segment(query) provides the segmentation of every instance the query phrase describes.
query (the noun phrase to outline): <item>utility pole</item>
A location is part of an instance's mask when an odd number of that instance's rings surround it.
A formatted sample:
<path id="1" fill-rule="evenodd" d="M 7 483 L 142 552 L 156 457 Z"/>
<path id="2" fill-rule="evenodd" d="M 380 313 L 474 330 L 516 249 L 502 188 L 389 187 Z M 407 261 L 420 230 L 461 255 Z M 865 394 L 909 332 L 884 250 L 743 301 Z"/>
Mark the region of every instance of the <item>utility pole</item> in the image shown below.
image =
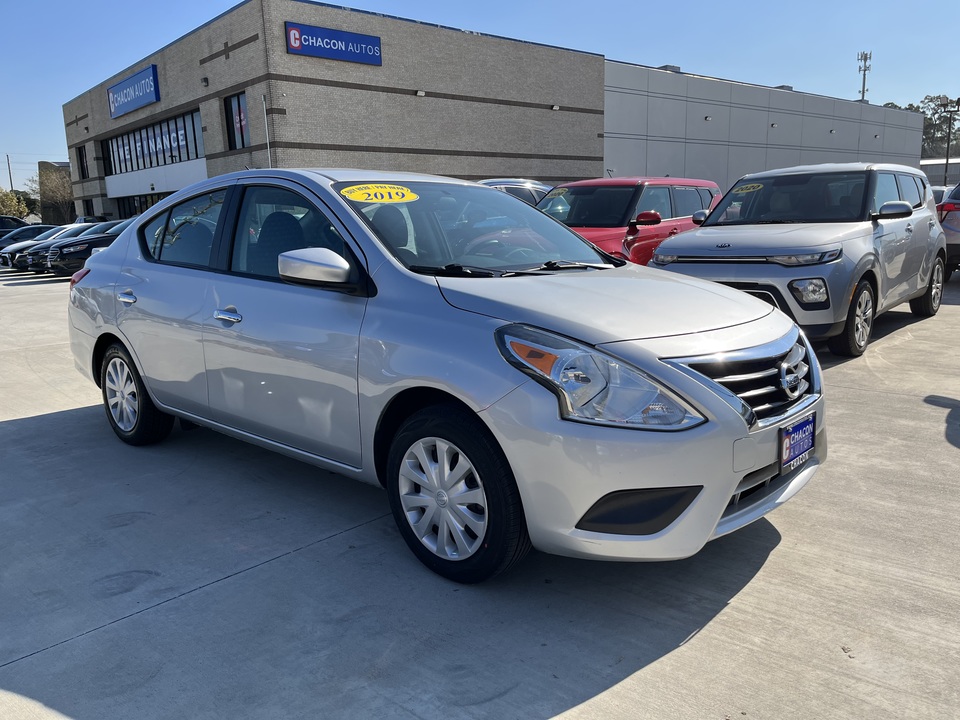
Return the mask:
<path id="1" fill-rule="evenodd" d="M 859 72 L 863 75 L 860 101 L 865 103 L 865 96 L 868 89 L 866 86 L 866 74 L 871 70 L 871 66 L 869 64 L 872 58 L 872 52 L 863 51 L 858 54 L 858 62 L 861 63 L 859 67 Z"/>
<path id="2" fill-rule="evenodd" d="M 8 167 L 8 171 L 10 186 L 10 191 L 12 192 L 14 188 L 13 185 L 12 172 L 10 158 L 8 153 L 6 157 Z"/>

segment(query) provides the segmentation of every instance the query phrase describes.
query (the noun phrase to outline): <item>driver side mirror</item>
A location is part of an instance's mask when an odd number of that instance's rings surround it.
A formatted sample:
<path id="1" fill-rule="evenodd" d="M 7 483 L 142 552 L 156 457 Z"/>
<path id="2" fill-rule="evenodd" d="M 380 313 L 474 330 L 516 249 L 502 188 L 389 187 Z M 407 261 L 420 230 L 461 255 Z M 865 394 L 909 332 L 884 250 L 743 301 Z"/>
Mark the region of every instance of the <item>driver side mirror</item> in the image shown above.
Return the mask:
<path id="1" fill-rule="evenodd" d="M 323 285 L 330 284 L 343 284 L 350 281 L 351 266 L 344 258 L 329 248 L 303 248 L 282 253 L 278 256 L 278 267 L 281 278 L 294 283 Z"/>
<path id="2" fill-rule="evenodd" d="M 913 209 L 911 203 L 904 201 L 888 201 L 882 205 L 878 213 L 873 213 L 873 218 L 878 219 L 899 219 L 909 217 L 913 214 Z"/>
<path id="3" fill-rule="evenodd" d="M 702 225 L 706 218 L 708 214 L 706 210 L 698 210 L 693 213 L 691 219 L 694 225 Z"/>

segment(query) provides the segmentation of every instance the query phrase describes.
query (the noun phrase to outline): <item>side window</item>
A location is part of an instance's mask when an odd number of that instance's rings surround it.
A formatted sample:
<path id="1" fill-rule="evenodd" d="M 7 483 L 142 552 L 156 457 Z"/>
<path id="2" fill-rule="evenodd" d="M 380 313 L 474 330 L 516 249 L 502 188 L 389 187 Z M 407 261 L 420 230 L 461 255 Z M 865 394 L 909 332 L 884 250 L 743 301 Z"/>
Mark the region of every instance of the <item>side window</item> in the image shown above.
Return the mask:
<path id="1" fill-rule="evenodd" d="M 536 200 L 532 192 L 526 188 L 517 186 L 504 186 L 502 190 L 532 205 L 536 204 Z"/>
<path id="2" fill-rule="evenodd" d="M 697 189 L 698 188 L 677 186 L 673 188 L 673 198 L 677 217 L 684 217 L 691 216 L 693 213 L 706 207 L 703 203 Z"/>
<path id="3" fill-rule="evenodd" d="M 293 191 L 283 188 L 264 186 L 255 186 L 245 189 L 231 256 L 231 271 L 267 278 L 279 278 L 278 257 L 281 253 L 303 248 L 316 247 L 328 248 L 345 258 L 349 258 L 343 239 L 326 216 L 309 201 Z"/>
<path id="4" fill-rule="evenodd" d="M 700 196 L 701 200 L 701 209 L 709 209 L 715 195 L 711 191 L 709 188 L 697 188 L 697 191 Z"/>
<path id="5" fill-rule="evenodd" d="M 654 211 L 659 213 L 662 219 L 667 219 L 675 216 L 671 210 L 670 191 L 669 187 L 665 186 L 646 186 L 643 191 L 637 206 L 637 209 L 634 217 L 641 212 L 650 211 Z"/>
<path id="6" fill-rule="evenodd" d="M 902 199 L 910 203 L 913 208 L 918 208 L 922 203 L 920 194 L 912 175 L 898 174 L 897 179 L 900 191 L 900 195 Z"/>
<path id="7" fill-rule="evenodd" d="M 879 173 L 877 176 L 877 181 L 871 208 L 871 212 L 878 212 L 881 206 L 887 202 L 900 200 L 900 198 L 895 175 L 888 173 Z"/>
<path id="8" fill-rule="evenodd" d="M 148 253 L 156 260 L 163 263 L 180 264 L 205 267 L 209 265 L 214 233 L 226 194 L 225 189 L 192 198 L 174 207 L 167 213 L 147 224 L 142 232 Z"/>

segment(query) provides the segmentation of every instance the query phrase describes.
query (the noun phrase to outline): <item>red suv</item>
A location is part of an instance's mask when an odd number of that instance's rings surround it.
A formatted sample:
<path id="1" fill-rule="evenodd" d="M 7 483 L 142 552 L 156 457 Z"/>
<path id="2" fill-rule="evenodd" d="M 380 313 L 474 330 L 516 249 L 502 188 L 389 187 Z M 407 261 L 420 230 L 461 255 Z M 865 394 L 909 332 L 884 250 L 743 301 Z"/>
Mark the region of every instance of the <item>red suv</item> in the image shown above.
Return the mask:
<path id="1" fill-rule="evenodd" d="M 710 208 L 721 195 L 718 185 L 713 181 L 665 177 L 622 177 L 593 179 L 568 183 L 556 187 L 537 204 L 538 208 L 565 224 L 608 254 L 646 266 L 660 242 L 678 233 L 695 227 L 691 219 L 693 212 Z"/>

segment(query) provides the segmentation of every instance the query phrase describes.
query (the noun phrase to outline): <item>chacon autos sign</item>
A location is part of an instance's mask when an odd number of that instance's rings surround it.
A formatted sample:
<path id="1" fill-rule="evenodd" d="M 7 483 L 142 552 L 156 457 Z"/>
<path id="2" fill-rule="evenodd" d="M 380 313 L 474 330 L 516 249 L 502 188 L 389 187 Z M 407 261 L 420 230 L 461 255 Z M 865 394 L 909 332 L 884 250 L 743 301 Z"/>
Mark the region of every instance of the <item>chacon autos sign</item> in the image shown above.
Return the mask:
<path id="1" fill-rule="evenodd" d="M 130 76 L 108 88 L 107 92 L 111 118 L 116 118 L 152 103 L 160 101 L 156 64 L 150 66 Z"/>
<path id="2" fill-rule="evenodd" d="M 295 23 L 287 21 L 285 25 L 287 53 L 381 66 L 381 42 L 379 37 Z"/>

